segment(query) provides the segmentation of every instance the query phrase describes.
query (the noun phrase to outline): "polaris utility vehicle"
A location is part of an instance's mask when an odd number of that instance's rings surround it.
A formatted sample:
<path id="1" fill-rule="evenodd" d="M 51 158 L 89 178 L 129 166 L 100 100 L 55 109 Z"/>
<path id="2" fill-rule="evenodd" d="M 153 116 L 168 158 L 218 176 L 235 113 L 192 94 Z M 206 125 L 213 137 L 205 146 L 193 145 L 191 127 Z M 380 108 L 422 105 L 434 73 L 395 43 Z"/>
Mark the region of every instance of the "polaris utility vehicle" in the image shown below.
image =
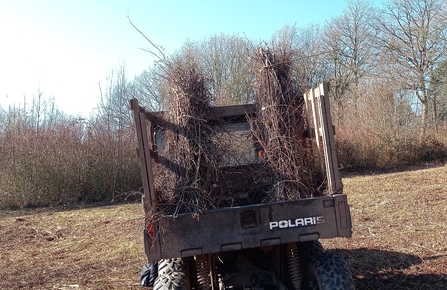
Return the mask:
<path id="1" fill-rule="evenodd" d="M 144 233 L 144 246 L 148 261 L 142 277 L 143 286 L 151 286 L 155 289 L 253 289 L 326 289 L 354 289 L 353 279 L 345 261 L 335 254 L 325 251 L 318 240 L 339 237 L 351 238 L 351 218 L 346 194 L 343 193 L 342 182 L 338 170 L 334 138 L 334 130 L 329 109 L 328 84 L 324 83 L 304 95 L 307 137 L 312 145 L 312 150 L 324 180 L 325 188 L 322 195 L 306 198 L 266 203 L 256 199 L 250 204 L 244 203 L 206 210 L 194 215 L 190 213 L 165 213 L 155 220 L 146 218 Z M 131 106 L 135 121 L 144 190 L 143 202 L 146 215 L 157 206 L 157 192 L 154 186 L 155 163 L 162 162 L 156 152 L 163 144 L 165 131 L 175 130 L 174 126 L 162 118 L 163 113 L 150 112 L 141 107 L 136 99 L 131 99 Z M 249 121 L 255 112 L 255 105 L 238 105 L 222 107 L 212 107 L 210 124 L 224 124 L 221 130 L 228 133 L 229 138 L 240 139 L 228 143 L 231 149 L 245 155 L 243 167 L 262 167 L 262 148 L 245 137 L 251 134 Z M 245 199 L 253 178 L 242 174 L 241 165 L 236 166 L 233 160 L 224 160 L 226 178 L 239 185 L 241 192 L 237 193 L 239 199 Z M 252 169 L 251 174 L 257 173 Z"/>

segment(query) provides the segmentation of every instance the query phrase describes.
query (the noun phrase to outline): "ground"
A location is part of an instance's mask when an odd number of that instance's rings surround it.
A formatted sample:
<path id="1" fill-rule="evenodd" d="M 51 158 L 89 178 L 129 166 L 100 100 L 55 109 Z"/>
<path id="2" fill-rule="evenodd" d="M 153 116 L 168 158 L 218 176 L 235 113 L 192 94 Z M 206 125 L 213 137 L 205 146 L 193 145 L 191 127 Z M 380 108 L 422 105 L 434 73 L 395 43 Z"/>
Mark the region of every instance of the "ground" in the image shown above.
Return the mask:
<path id="1" fill-rule="evenodd" d="M 377 174 L 344 174 L 344 192 L 348 194 L 353 224 L 353 235 L 351 239 L 342 238 L 321 241 L 328 250 L 337 252 L 345 258 L 353 274 L 357 289 L 447 289 L 447 166 L 439 166 L 430 168 L 412 168 L 400 171 Z M 142 238 L 142 209 L 138 203 L 79 206 L 61 207 L 18 210 L 4 210 L 0 212 L 0 289 L 139 289 L 139 273 L 145 261 Z"/>
<path id="2" fill-rule="evenodd" d="M 336 239 L 322 241 L 325 247 L 341 254 L 348 263 L 355 279 L 357 289 L 447 289 L 447 166 L 432 168 L 420 168 L 391 173 L 352 176 L 344 179 L 345 191 L 349 196 L 353 225 L 353 235 L 351 239 Z"/>

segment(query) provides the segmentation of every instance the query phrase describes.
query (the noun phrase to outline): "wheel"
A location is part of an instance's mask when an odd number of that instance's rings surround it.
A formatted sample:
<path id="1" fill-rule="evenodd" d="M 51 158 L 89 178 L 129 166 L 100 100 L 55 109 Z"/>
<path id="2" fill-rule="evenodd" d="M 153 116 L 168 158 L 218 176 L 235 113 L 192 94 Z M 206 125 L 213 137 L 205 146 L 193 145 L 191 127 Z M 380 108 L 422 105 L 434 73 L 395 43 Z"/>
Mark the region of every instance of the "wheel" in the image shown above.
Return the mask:
<path id="1" fill-rule="evenodd" d="M 302 258 L 302 263 L 307 264 L 309 264 L 313 259 L 313 258 L 318 256 L 324 253 L 325 251 L 323 247 L 319 241 L 317 240 L 312 240 L 314 241 L 301 242 L 297 244 L 298 250 L 299 248 L 300 255 Z"/>
<path id="2" fill-rule="evenodd" d="M 158 275 L 157 271 L 158 267 L 158 263 L 150 263 L 143 266 L 140 276 L 140 282 L 141 286 L 146 287 L 152 287 L 156 278 Z"/>
<path id="3" fill-rule="evenodd" d="M 355 288 L 352 276 L 344 260 L 336 254 L 325 252 L 313 258 L 312 262 L 308 265 L 308 269 L 306 279 L 309 290 L 355 290 Z"/>
<path id="4" fill-rule="evenodd" d="M 187 263 L 183 259 L 179 258 L 171 259 L 161 260 L 158 264 L 158 276 L 155 280 L 153 290 L 185 290 L 189 289 L 189 282 L 187 268 Z"/>

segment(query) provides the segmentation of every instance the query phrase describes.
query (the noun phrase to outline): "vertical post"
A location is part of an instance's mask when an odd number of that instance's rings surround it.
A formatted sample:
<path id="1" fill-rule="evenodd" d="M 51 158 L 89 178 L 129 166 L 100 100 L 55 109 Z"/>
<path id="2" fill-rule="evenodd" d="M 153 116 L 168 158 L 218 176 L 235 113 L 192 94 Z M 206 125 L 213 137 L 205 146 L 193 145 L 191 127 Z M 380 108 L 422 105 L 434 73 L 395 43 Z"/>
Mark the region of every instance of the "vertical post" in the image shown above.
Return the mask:
<path id="1" fill-rule="evenodd" d="M 156 199 L 153 178 L 151 162 L 150 149 L 148 139 L 145 113 L 141 111 L 139 106 L 138 101 L 139 100 L 133 99 L 130 101 L 131 105 L 131 109 L 133 110 L 134 120 L 136 126 L 136 130 L 139 148 L 138 149 L 141 166 L 141 171 L 144 190 L 144 198 L 149 201 L 149 205 L 152 207 L 156 205 Z M 149 121 L 149 126 L 152 127 L 151 123 Z"/>
<path id="2" fill-rule="evenodd" d="M 339 174 L 338 167 L 338 163 L 336 154 L 334 132 L 330 110 L 329 104 L 328 91 L 328 83 L 322 83 L 316 91 L 319 114 L 324 155 L 327 179 L 328 181 L 328 189 L 331 194 L 338 193 L 342 193 L 342 182 Z"/>
<path id="3" fill-rule="evenodd" d="M 324 173 L 325 170 L 324 161 L 324 154 L 320 138 L 321 134 L 321 128 L 320 130 L 321 125 L 320 123 L 319 112 L 317 109 L 317 98 L 315 89 L 311 89 L 307 95 L 308 95 L 308 99 L 310 102 L 311 109 L 312 115 L 312 119 L 314 132 L 316 145 L 317 146 L 318 162 L 321 167 L 321 169 Z"/>

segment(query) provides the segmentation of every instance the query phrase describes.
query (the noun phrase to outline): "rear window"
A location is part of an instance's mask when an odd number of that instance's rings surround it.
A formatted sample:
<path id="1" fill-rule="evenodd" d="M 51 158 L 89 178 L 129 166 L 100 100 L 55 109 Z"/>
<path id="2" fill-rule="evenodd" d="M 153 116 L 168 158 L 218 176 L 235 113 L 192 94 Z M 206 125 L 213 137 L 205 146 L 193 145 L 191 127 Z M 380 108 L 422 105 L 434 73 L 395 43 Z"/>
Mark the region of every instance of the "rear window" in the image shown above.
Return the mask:
<path id="1" fill-rule="evenodd" d="M 213 141 L 221 150 L 221 160 L 220 167 L 231 167 L 247 165 L 257 163 L 259 162 L 254 140 L 248 123 L 244 121 L 245 122 L 229 123 L 219 126 L 215 130 L 216 134 L 213 139 Z"/>
<path id="2" fill-rule="evenodd" d="M 220 157 L 220 167 L 234 167 L 247 165 L 257 163 L 259 162 L 258 151 L 255 147 L 255 143 L 248 122 L 244 120 L 245 121 L 227 123 L 223 125 L 216 126 L 214 129 L 214 133 L 211 139 Z M 162 130 L 157 130 L 155 134 L 155 141 L 157 148 L 161 151 L 166 142 L 165 133 L 166 132 L 163 128 Z"/>

